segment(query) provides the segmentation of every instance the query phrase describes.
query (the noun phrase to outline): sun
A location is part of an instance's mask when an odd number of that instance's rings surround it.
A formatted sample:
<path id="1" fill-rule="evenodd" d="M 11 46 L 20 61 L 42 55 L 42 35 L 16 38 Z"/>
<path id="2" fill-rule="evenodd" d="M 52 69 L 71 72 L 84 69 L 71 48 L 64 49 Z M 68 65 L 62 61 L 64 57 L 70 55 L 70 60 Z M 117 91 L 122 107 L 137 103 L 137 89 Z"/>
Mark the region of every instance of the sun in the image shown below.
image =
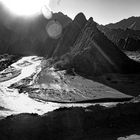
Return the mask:
<path id="1" fill-rule="evenodd" d="M 13 14 L 15 14 L 19 16 L 32 16 L 37 14 L 41 12 L 41 9 L 44 5 L 47 6 L 49 5 L 49 0 L 0 0 L 9 11 Z"/>

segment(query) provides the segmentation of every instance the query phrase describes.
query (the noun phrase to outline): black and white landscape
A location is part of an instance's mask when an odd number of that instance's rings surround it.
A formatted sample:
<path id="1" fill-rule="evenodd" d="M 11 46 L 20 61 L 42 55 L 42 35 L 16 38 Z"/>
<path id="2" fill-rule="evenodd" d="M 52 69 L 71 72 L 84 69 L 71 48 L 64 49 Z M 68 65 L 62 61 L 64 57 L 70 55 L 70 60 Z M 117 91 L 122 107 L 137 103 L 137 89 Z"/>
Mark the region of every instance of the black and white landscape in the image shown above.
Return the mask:
<path id="1" fill-rule="evenodd" d="M 82 11 L 76 14 L 74 18 L 60 10 L 60 12 L 55 12 L 46 6 L 38 13 L 34 13 L 34 6 L 39 7 L 39 3 L 34 3 L 31 12 L 28 6 L 24 9 L 18 7 L 12 11 L 10 8 L 13 6 L 15 8 L 16 3 L 11 3 L 11 7 L 8 4 L 8 0 L 4 2 L 1 0 L 0 3 L 0 140 L 89 140 L 140 140 L 140 17 L 132 15 L 129 17 L 113 23 L 103 24 L 95 20 L 93 16 L 89 17 Z M 64 0 L 54 0 L 53 3 L 61 7 Z M 131 5 L 132 0 L 129 0 L 125 4 Z M 71 12 L 75 12 L 73 7 L 71 7 Z M 84 7 L 88 11 L 91 7 Z M 89 6 L 94 3 L 89 1 Z M 81 6 L 85 3 L 81 0 Z M 77 6 L 77 2 L 71 2 Z"/>

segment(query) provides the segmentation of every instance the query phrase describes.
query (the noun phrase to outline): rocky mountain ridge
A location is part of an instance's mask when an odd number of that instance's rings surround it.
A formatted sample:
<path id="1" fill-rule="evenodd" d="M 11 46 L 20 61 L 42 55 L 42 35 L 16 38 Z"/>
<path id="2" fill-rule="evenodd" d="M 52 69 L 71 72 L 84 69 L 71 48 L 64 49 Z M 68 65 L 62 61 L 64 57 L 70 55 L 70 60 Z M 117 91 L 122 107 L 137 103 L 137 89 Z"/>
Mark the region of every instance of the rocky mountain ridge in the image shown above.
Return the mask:
<path id="1" fill-rule="evenodd" d="M 139 51 L 140 49 L 139 44 L 140 46 L 139 42 L 140 38 L 140 17 L 133 17 L 135 16 L 131 17 L 127 19 L 122 20 L 116 23 L 106 24 L 108 25 L 102 26 L 104 25 L 99 25 L 98 27 L 108 38 L 109 39 L 118 46 L 121 50 L 134 51 Z"/>
<path id="2" fill-rule="evenodd" d="M 111 23 L 106 25 L 106 27 L 110 28 L 111 29 L 120 29 L 118 28 L 123 29 L 124 29 L 124 30 L 128 28 L 129 29 L 136 30 L 140 30 L 140 17 L 137 17 L 133 16 L 131 17 L 130 17 L 126 19 L 124 19 L 116 23 Z"/>
<path id="3" fill-rule="evenodd" d="M 140 49 L 139 45 L 138 41 L 139 43 L 140 37 L 140 30 L 136 30 L 128 29 L 129 28 L 125 29 L 111 29 L 105 26 L 99 25 L 98 26 L 98 27 L 108 38 L 110 40 L 122 50 L 135 51 L 139 50 Z M 131 44 L 131 46 L 126 47 L 127 44 L 128 46 L 127 40 L 129 39 L 129 44 Z M 123 43 L 122 45 L 122 41 L 123 39 Z M 130 41 L 131 41 L 133 42 L 130 43 Z M 134 41 L 135 39 L 135 43 Z"/>

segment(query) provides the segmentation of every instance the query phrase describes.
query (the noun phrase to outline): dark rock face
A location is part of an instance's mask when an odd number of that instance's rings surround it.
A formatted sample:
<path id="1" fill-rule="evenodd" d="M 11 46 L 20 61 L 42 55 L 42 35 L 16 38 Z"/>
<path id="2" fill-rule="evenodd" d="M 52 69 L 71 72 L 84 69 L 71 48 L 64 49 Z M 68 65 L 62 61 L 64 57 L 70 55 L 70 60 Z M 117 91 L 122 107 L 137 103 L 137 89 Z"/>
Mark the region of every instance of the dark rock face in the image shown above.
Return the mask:
<path id="1" fill-rule="evenodd" d="M 132 61 L 111 42 L 104 34 L 99 31 L 97 27 L 97 23 L 94 22 L 92 18 L 90 18 L 83 29 L 76 42 L 75 43 L 71 52 L 72 58 L 72 65 L 75 69 L 76 72 L 84 74 L 90 76 L 92 76 L 100 74 L 117 72 L 122 73 L 132 72 L 136 71 L 135 72 L 140 70 L 137 66 L 137 63 L 133 62 L 135 61 Z M 133 71 L 131 67 L 132 65 L 136 67 L 135 71 L 134 69 Z"/>
<path id="2" fill-rule="evenodd" d="M 112 24 L 112 23 L 105 26 L 111 29 L 120 29 L 118 28 L 123 29 L 127 29 L 128 28 L 134 30 L 140 30 L 140 17 L 130 17 L 130 18 L 122 20 L 119 22 Z"/>

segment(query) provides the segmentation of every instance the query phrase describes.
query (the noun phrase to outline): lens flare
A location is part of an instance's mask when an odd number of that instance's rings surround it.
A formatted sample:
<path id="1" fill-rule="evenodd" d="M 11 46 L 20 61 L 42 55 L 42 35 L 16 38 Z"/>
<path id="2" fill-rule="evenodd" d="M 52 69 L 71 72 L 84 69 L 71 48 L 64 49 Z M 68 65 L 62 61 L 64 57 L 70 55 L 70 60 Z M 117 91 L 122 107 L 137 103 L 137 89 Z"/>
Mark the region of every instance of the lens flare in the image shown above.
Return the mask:
<path id="1" fill-rule="evenodd" d="M 46 27 L 46 30 L 48 34 L 51 38 L 57 39 L 61 36 L 62 30 L 62 25 L 56 20 L 53 20 L 49 21 L 49 22 Z"/>
<path id="2" fill-rule="evenodd" d="M 43 14 L 45 18 L 50 19 L 52 16 L 52 12 L 50 8 L 49 10 L 49 7 L 45 5 L 45 6 L 42 7 L 42 14 Z"/>

